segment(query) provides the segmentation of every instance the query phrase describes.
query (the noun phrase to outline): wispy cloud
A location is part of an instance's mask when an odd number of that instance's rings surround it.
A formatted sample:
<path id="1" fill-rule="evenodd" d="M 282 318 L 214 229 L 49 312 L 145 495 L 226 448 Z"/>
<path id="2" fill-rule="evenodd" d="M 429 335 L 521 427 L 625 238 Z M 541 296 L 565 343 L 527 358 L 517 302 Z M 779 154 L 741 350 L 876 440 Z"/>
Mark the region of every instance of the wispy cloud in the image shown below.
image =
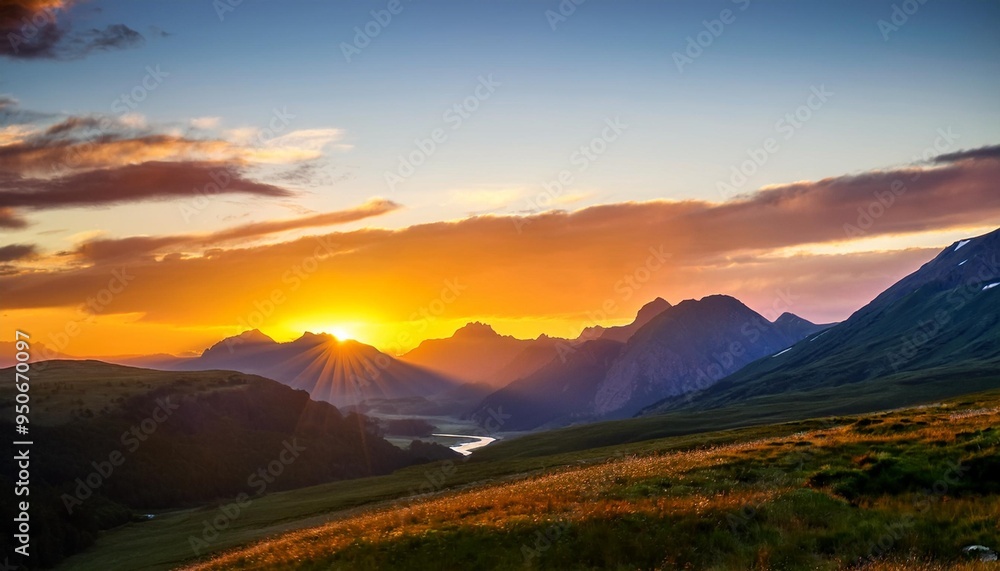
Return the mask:
<path id="1" fill-rule="evenodd" d="M 197 162 L 176 163 L 166 162 L 146 162 L 112 169 L 93 170 L 54 179 L 0 178 L 0 208 L 20 207 L 36 210 L 69 207 L 83 207 L 172 198 L 191 198 L 193 188 L 200 188 L 225 174 L 230 182 L 219 193 L 244 194 L 278 197 L 291 196 L 292 192 L 283 188 L 246 179 L 225 163 Z"/>
<path id="2" fill-rule="evenodd" d="M 117 264 L 126 264 L 141 276 L 116 302 L 116 312 L 144 312 L 147 320 L 217 326 L 233 323 L 301 263 L 323 246 L 336 260 L 323 264 L 282 308 L 283 316 L 300 318 L 333 308 L 404 321 L 416 307 L 437 296 L 443 279 L 458 279 L 467 290 L 449 311 L 456 315 L 510 318 L 531 315 L 585 316 L 611 297 L 623 307 L 620 317 L 657 294 L 673 300 L 715 293 L 731 293 L 757 307 L 774 299 L 776 288 L 790 286 L 803 303 L 794 310 L 821 318 L 841 318 L 932 255 L 932 250 L 836 251 L 776 257 L 773 252 L 799 245 L 848 243 L 854 238 L 844 230 L 900 181 L 906 187 L 872 224 L 865 224 L 865 236 L 901 236 L 995 225 L 1000 216 L 1000 195 L 994 189 L 1000 174 L 998 161 L 975 159 L 923 169 L 909 168 L 772 187 L 731 202 L 680 201 L 629 202 L 526 216 L 483 216 L 398 229 L 366 229 L 255 246 L 218 247 L 188 256 L 150 257 L 149 252 L 195 251 L 220 240 L 232 240 L 329 222 L 323 215 L 309 215 L 297 220 L 242 226 L 209 235 L 159 236 L 90 242 L 76 252 L 88 261 L 86 266 L 53 273 L 37 272 L 0 278 L 0 287 L 11 293 L 4 302 L 14 309 L 75 304 Z M 371 209 L 376 213 L 396 206 L 386 202 Z M 635 273 L 652 261 L 658 270 Z M 168 296 L 159 285 L 169 280 L 172 285 Z"/>
<path id="3" fill-rule="evenodd" d="M 241 242 L 288 231 L 343 224 L 381 215 L 397 210 L 401 205 L 387 200 L 377 199 L 351 209 L 314 214 L 297 218 L 250 223 L 207 234 L 188 234 L 154 237 L 133 237 L 117 239 L 100 238 L 87 240 L 78 245 L 73 254 L 91 262 L 124 260 L 133 261 L 138 257 L 184 249 L 202 251 L 207 248 L 237 241 Z"/>

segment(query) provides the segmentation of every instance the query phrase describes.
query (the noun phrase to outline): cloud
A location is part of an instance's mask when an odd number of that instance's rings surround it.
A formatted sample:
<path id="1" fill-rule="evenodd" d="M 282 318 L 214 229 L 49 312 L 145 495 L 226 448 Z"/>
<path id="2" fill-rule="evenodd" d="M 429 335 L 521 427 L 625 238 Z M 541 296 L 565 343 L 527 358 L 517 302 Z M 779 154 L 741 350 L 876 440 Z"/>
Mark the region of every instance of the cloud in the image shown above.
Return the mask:
<path id="1" fill-rule="evenodd" d="M 27 221 L 16 213 L 13 209 L 0 207 L 0 228 L 13 229 L 19 229 L 27 226 Z"/>
<path id="2" fill-rule="evenodd" d="M 207 116 L 205 117 L 200 117 L 192 119 L 190 121 L 191 126 L 198 129 L 207 130 L 215 128 L 220 124 L 221 118 L 214 116 Z"/>
<path id="3" fill-rule="evenodd" d="M 36 210 L 69 207 L 86 207 L 149 200 L 159 200 L 173 198 L 193 198 L 193 189 L 202 189 L 212 185 L 222 193 L 232 194 L 237 193 L 275 197 L 292 196 L 292 192 L 283 188 L 246 179 L 230 164 L 214 162 L 157 162 L 153 161 L 111 169 L 94 170 L 54 179 L 30 178 L 0 178 L 0 208 L 22 207 Z M 220 189 L 220 181 L 227 181 Z"/>
<path id="4" fill-rule="evenodd" d="M 0 263 L 5 262 L 10 262 L 33 257 L 36 252 L 36 246 L 32 244 L 12 244 L 10 245 L 0 247 Z"/>
<path id="5" fill-rule="evenodd" d="M 6 0 L 0 7 L 0 36 L 5 41 L 0 41 L 0 56 L 16 59 L 77 59 L 85 57 L 93 52 L 131 48 L 145 43 L 144 37 L 138 32 L 123 24 L 111 24 L 102 29 L 94 28 L 74 33 L 68 20 L 60 23 L 60 19 L 71 7 L 73 2 L 62 0 Z"/>
<path id="6" fill-rule="evenodd" d="M 15 309 L 73 306 L 105 287 L 111 272 L 125 267 L 135 278 L 107 312 L 143 314 L 145 323 L 214 327 L 235 325 L 278 291 L 285 299 L 272 318 L 281 323 L 309 322 L 319 315 L 375 315 L 380 323 L 413 321 L 440 296 L 447 282 L 460 284 L 462 294 L 446 308 L 448 320 L 475 318 L 561 320 L 578 324 L 601 319 L 628 319 L 642 303 L 659 295 L 672 301 L 715 293 L 733 294 L 761 311 L 788 294 L 796 300 L 788 309 L 815 319 L 840 319 L 870 300 L 880 290 L 933 256 L 934 249 L 825 253 L 838 243 L 851 244 L 853 226 L 867 238 L 895 236 L 899 245 L 926 232 L 994 226 L 1000 217 L 1000 193 L 994 191 L 1000 172 L 998 161 L 974 159 L 927 169 L 909 168 L 772 187 L 726 204 L 692 200 L 607 204 L 569 212 L 561 211 L 525 216 L 486 216 L 393 229 L 367 229 L 331 233 L 258 246 L 227 246 L 217 240 L 235 240 L 327 222 L 313 214 L 298 220 L 246 225 L 207 236 L 158 236 L 92 242 L 77 253 L 88 256 L 88 264 L 0 277 L 6 306 Z M 148 253 L 183 250 L 186 255 L 155 257 Z M 802 253 L 783 257 L 774 255 L 794 247 Z M 810 252 L 809 245 L 824 244 L 823 252 Z M 388 210 L 394 206 L 386 202 L 372 211 Z"/>
<path id="7" fill-rule="evenodd" d="M 331 145 L 345 136 L 341 129 L 314 129 L 293 131 L 264 141 L 257 129 L 231 130 L 226 132 L 230 139 L 183 136 L 176 127 L 150 125 L 143 115 L 132 113 L 116 116 L 97 114 L 54 117 L 24 112 L 36 120 L 12 124 L 0 129 L 0 170 L 27 176 L 53 176 L 75 171 L 114 167 L 150 161 L 228 161 L 250 165 L 296 164 L 321 158 L 326 148 L 340 149 L 340 145 Z M 0 113 L 22 113 L 13 99 L 0 100 Z M 206 128 L 218 121 L 214 116 L 191 119 L 192 125 Z"/>
<path id="8" fill-rule="evenodd" d="M 230 242 L 249 240 L 286 231 L 343 224 L 381 215 L 399 209 L 400 205 L 389 200 L 377 199 L 351 209 L 316 214 L 290 219 L 251 223 L 241 225 L 208 234 L 189 234 L 155 237 L 131 237 L 119 239 L 102 238 L 83 241 L 73 253 L 82 258 L 92 262 L 98 261 L 129 260 L 170 249 L 189 248 L 197 250 Z"/>
<path id="9" fill-rule="evenodd" d="M 283 186 L 250 179 L 253 168 L 276 164 L 310 165 L 311 171 L 302 171 L 302 177 L 317 169 L 324 147 L 342 136 L 343 132 L 336 129 L 292 131 L 257 148 L 219 138 L 191 138 L 148 123 L 141 115 L 129 114 L 117 117 L 99 114 L 89 115 L 53 116 L 21 111 L 13 98 L 1 97 L 0 111 L 28 121 L 0 127 L 0 209 L 0 228 L 21 228 L 28 223 L 12 208 L 41 209 L 94 206 L 139 201 L 191 197 L 194 188 L 211 193 L 245 194 L 274 197 L 290 197 L 296 194 Z M 192 121 L 205 127 L 215 122 L 217 118 L 204 117 Z"/>
<path id="10" fill-rule="evenodd" d="M 91 29 L 83 33 L 72 41 L 77 42 L 79 51 L 84 54 L 94 50 L 110 50 L 134 47 L 143 43 L 144 39 L 140 33 L 122 24 L 113 24 L 101 30 Z"/>
<path id="11" fill-rule="evenodd" d="M 957 152 L 939 155 L 932 160 L 936 163 L 949 163 L 967 159 L 1000 159 L 1000 145 L 994 145 L 968 150 L 962 150 Z"/>

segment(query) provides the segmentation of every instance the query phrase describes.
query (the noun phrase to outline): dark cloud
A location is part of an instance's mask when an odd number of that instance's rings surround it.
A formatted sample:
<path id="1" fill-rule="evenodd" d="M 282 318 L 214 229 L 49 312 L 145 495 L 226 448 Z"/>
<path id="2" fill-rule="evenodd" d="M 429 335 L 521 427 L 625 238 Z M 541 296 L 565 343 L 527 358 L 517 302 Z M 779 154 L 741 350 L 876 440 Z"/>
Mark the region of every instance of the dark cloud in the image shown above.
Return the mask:
<path id="1" fill-rule="evenodd" d="M 0 247 L 0 263 L 16 261 L 22 259 L 33 257 L 36 252 L 36 246 L 32 244 L 12 244 L 10 245 Z"/>
<path id="2" fill-rule="evenodd" d="M 292 230 L 337 225 L 377 216 L 391 212 L 400 208 L 399 204 L 386 200 L 374 200 L 357 207 L 344 210 L 313 214 L 291 219 L 269 221 L 245 224 L 208 234 L 193 234 L 153 237 L 132 237 L 120 239 L 99 239 L 91 240 L 80 245 L 74 254 L 90 261 L 106 261 L 147 257 L 152 254 L 169 248 L 186 247 L 197 249 L 229 242 L 243 241 Z"/>
<path id="3" fill-rule="evenodd" d="M 11 229 L 19 229 L 27 226 L 27 222 L 24 218 L 20 216 L 10 208 L 4 208 L 0 207 L 0 228 Z"/>
<path id="4" fill-rule="evenodd" d="M 993 145 L 969 150 L 962 150 L 957 152 L 939 155 L 932 160 L 936 163 L 948 163 L 968 159 L 995 159 L 1000 158 L 1000 145 Z"/>
<path id="5" fill-rule="evenodd" d="M 95 50 L 107 50 L 124 49 L 141 45 L 144 41 L 144 37 L 138 32 L 122 24 L 108 25 L 104 30 L 92 29 L 86 32 L 77 40 L 82 46 L 83 53 Z"/>
<path id="6" fill-rule="evenodd" d="M 73 4 L 69 1 L 23 0 L 4 0 L 0 8 L 0 55 L 15 59 L 77 59 L 85 57 L 93 52 L 131 48 L 144 43 L 144 37 L 138 32 L 123 24 L 113 24 L 101 29 L 94 28 L 80 32 L 73 31 L 64 14 Z"/>
<path id="7" fill-rule="evenodd" d="M 80 132 L 93 129 L 99 129 L 110 124 L 110 119 L 103 119 L 98 116 L 71 116 L 51 126 L 45 130 L 42 138 L 55 138 Z"/>
<path id="8" fill-rule="evenodd" d="M 244 194 L 275 197 L 292 196 L 292 192 L 283 188 L 245 179 L 232 164 L 214 162 L 146 162 L 141 164 L 89 171 L 53 179 L 0 176 L 0 209 L 15 207 L 37 209 L 96 206 L 148 200 L 179 198 L 196 198 L 193 189 L 209 189 L 209 193 Z M 219 181 L 226 181 L 223 187 Z"/>

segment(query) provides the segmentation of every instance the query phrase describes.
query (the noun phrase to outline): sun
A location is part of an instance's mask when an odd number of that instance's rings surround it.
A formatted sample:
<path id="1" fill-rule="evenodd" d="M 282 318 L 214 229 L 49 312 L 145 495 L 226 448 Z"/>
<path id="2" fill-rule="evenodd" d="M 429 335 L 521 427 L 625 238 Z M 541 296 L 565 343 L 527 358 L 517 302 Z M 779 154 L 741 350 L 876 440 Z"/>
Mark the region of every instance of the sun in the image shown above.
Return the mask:
<path id="1" fill-rule="evenodd" d="M 356 340 L 356 335 L 351 326 L 344 324 L 329 324 L 322 328 L 323 331 L 332 335 L 340 341 L 351 340 Z"/>

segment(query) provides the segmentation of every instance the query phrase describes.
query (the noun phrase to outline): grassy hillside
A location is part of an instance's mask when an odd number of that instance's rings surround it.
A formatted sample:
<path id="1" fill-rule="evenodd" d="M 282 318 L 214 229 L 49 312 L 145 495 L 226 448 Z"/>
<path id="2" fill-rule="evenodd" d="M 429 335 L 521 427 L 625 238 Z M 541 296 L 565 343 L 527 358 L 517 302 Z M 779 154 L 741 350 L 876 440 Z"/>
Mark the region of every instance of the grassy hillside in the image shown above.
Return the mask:
<path id="1" fill-rule="evenodd" d="M 385 506 L 350 514 L 321 526 L 294 532 L 219 556 L 192 569 L 544 569 L 838 569 L 852 567 L 876 569 L 950 569 L 964 562 L 962 547 L 973 544 L 995 545 L 1000 522 L 1000 395 L 994 393 L 957 402 L 859 417 L 834 417 L 805 426 L 785 425 L 783 437 L 751 429 L 735 432 L 711 446 L 677 449 L 669 439 L 592 464 L 563 467 L 515 479 L 449 492 L 404 506 Z"/>
<path id="2" fill-rule="evenodd" d="M 508 442 L 491 457 L 491 447 L 474 454 L 471 461 L 411 467 L 389 475 L 269 494 L 256 499 L 211 546 L 213 551 L 265 540 L 252 549 L 232 551 L 205 568 L 416 569 L 531 568 L 681 568 L 686 561 L 694 568 L 836 568 L 868 555 L 872 543 L 901 520 L 909 527 L 885 552 L 893 562 L 880 562 L 871 569 L 929 569 L 904 560 L 911 555 L 949 565 L 960 560 L 959 548 L 975 541 L 991 545 L 997 535 L 998 507 L 991 459 L 996 458 L 999 390 L 928 407 L 862 417 L 845 416 L 665 438 L 567 453 L 546 454 L 532 436 Z M 203 521 L 218 513 L 218 506 L 167 513 L 149 522 L 124 526 L 99 539 L 94 548 L 67 561 L 67 569 L 166 569 L 197 559 L 188 539 L 201 533 Z M 916 510 L 923 486 L 933 487 L 952 459 L 972 468 L 934 504 L 948 509 Z M 915 512 L 913 527 L 901 517 Z M 591 426 L 608 430 L 619 422 Z M 619 424 L 648 422 L 653 419 L 637 419 Z"/>
<path id="3" fill-rule="evenodd" d="M 309 400 L 308 394 L 264 378 L 225 371 L 178 373 L 145 370 L 96 362 L 50 361 L 31 371 L 30 439 L 35 442 L 31 449 L 31 512 L 34 536 L 33 567 L 50 565 L 92 543 L 102 530 L 145 518 L 146 513 L 199 505 L 244 494 L 253 499 L 264 493 L 332 481 L 387 473 L 417 461 L 441 458 L 446 448 L 427 445 L 412 451 L 400 450 L 375 434 L 372 421 L 360 415 L 342 415 L 334 406 Z M 12 382 L 0 387 L 0 418 L 13 419 L 14 387 Z M 11 489 L 16 472 L 12 453 L 0 458 L 0 485 Z M 6 513 L 13 513 L 13 496 L 7 493 L 0 502 Z M 10 534 L 4 534 L 0 544 L 11 554 Z M 0 431 L 13 435 L 13 426 L 7 421 L 0 423 Z M 10 368 L 0 373 L 13 378 Z"/>

